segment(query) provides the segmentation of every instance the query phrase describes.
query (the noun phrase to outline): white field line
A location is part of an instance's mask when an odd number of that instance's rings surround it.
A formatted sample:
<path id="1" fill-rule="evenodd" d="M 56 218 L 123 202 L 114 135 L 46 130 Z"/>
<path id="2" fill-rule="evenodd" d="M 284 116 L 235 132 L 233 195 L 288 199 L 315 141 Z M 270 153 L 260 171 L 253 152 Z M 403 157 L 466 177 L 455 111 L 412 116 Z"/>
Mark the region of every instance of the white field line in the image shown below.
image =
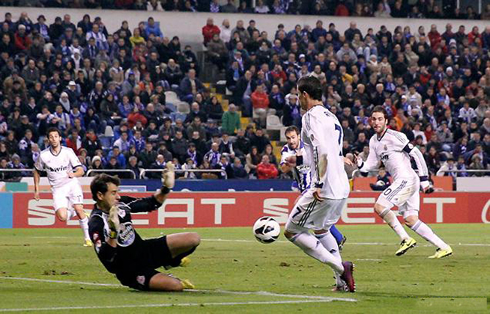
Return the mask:
<path id="1" fill-rule="evenodd" d="M 224 239 L 219 238 L 215 239 L 201 239 L 202 241 L 211 242 L 227 242 L 248 243 L 259 243 L 255 240 L 230 239 Z M 346 245 L 364 245 L 368 246 L 381 245 L 397 245 L 397 242 L 389 242 L 391 243 L 385 242 L 348 242 L 347 240 Z M 490 247 L 490 243 L 449 243 L 450 245 L 469 246 L 473 246 Z M 280 243 L 282 244 L 286 243 L 290 243 L 289 241 L 279 240 L 274 243 Z M 422 245 L 418 244 L 416 246 L 425 246 L 430 247 L 433 245 L 427 244 Z"/>
<path id="2" fill-rule="evenodd" d="M 0 309 L 0 312 L 48 311 L 57 311 L 80 310 L 112 309 L 141 308 L 149 308 L 172 307 L 191 307 L 214 306 L 224 306 L 247 305 L 265 305 L 288 304 L 320 303 L 336 301 L 351 301 L 348 299 L 342 299 L 334 298 L 326 299 L 327 298 L 319 300 L 294 300 L 272 301 L 260 301 L 238 302 L 220 302 L 198 303 L 176 303 L 172 304 L 168 303 L 156 304 L 126 305 L 102 306 L 85 306 L 63 307 L 28 308 Z"/>
<path id="3" fill-rule="evenodd" d="M 254 243 L 258 242 L 254 240 L 236 239 L 226 239 L 216 238 L 214 239 L 201 239 L 202 241 L 211 242 L 225 242 L 246 243 Z M 346 245 L 364 245 L 368 246 L 383 245 L 394 245 L 398 243 L 394 242 L 385 242 L 387 243 L 379 242 L 347 242 Z M 450 245 L 457 246 L 464 246 L 485 247 L 490 247 L 490 243 L 449 243 Z M 60 236 L 56 237 L 42 236 L 34 236 L 30 237 L 25 238 L 46 239 L 62 239 L 66 238 L 67 239 L 73 237 L 66 237 Z M 417 244 L 417 246 L 427 247 L 431 247 L 433 245 L 427 244 Z M 289 243 L 289 241 L 279 240 L 274 243 L 279 243 L 283 244 L 285 243 Z"/>
<path id="4" fill-rule="evenodd" d="M 267 296 L 276 297 L 291 298 L 311 300 L 332 301 L 341 301 L 356 302 L 356 299 L 342 298 L 336 298 L 321 296 L 298 295 L 290 294 L 282 294 L 265 291 L 237 291 L 219 290 L 221 289 L 213 290 L 208 290 L 195 289 L 191 290 L 186 290 L 186 292 L 203 293 L 216 293 L 220 294 L 241 295 L 248 295 Z M 73 284 L 93 286 L 97 286 L 114 287 L 123 288 L 123 286 L 118 284 L 95 283 L 89 282 L 72 281 L 58 280 L 53 280 L 32 278 L 16 277 L 0 277 L 0 280 L 6 280 L 29 281 L 50 283 L 65 284 Z"/>

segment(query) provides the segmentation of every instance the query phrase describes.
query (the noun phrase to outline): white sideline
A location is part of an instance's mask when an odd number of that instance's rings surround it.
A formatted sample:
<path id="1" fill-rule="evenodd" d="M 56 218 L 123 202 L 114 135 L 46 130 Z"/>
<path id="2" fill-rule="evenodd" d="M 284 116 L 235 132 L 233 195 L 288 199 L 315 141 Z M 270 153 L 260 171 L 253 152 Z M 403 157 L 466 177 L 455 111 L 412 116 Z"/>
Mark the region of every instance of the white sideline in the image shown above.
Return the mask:
<path id="1" fill-rule="evenodd" d="M 166 303 L 160 304 L 126 305 L 102 306 L 85 306 L 63 307 L 32 308 L 22 308 L 0 309 L 0 312 L 13 312 L 36 311 L 56 311 L 79 310 L 108 309 L 140 308 L 148 308 L 171 307 L 187 307 L 218 306 L 250 305 L 264 305 L 287 304 L 321 303 L 337 301 L 335 297 L 330 299 L 314 300 L 306 300 L 262 301 L 236 302 L 220 302 L 198 303 L 178 303 L 170 304 Z M 349 299 L 340 299 L 343 301 L 347 301 Z"/>
<path id="2" fill-rule="evenodd" d="M 356 302 L 356 299 L 348 298 L 340 298 L 321 296 L 298 295 L 290 294 L 282 294 L 265 291 L 231 291 L 218 289 L 216 290 L 211 290 L 194 289 L 190 290 L 186 290 L 185 292 L 204 293 L 216 293 L 238 295 L 247 295 L 270 296 L 288 298 L 293 298 L 311 300 L 319 300 L 328 302 L 333 301 L 337 301 Z M 25 281 L 44 282 L 48 283 L 69 284 L 75 284 L 93 286 L 97 286 L 114 287 L 123 288 L 124 286 L 118 284 L 96 283 L 88 282 L 57 280 L 39 279 L 35 278 L 13 277 L 9 277 L 1 276 L 0 280 L 12 280 Z"/>

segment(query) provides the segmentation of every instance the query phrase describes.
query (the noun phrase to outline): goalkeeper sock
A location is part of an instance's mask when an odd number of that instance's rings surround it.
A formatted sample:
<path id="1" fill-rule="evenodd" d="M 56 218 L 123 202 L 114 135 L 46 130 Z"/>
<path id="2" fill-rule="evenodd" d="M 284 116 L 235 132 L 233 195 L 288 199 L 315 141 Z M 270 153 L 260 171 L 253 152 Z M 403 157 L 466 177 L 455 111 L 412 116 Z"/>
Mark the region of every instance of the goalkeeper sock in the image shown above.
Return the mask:
<path id="1" fill-rule="evenodd" d="M 397 234 L 400 238 L 402 240 L 404 240 L 410 238 L 408 234 L 405 230 L 402 224 L 401 224 L 396 216 L 391 209 L 387 208 L 379 215 Z"/>
<path id="2" fill-rule="evenodd" d="M 343 274 L 344 270 L 341 259 L 335 256 L 327 250 L 319 240 L 314 236 L 308 233 L 304 232 L 294 235 L 290 240 L 294 244 L 300 248 L 308 255 L 318 260 L 319 261 L 328 265 L 338 274 Z"/>
<path id="3" fill-rule="evenodd" d="M 84 219 L 80 219 L 79 222 L 81 228 L 84 234 L 85 239 L 90 239 L 88 228 L 88 219 L 86 216 Z"/>
<path id="4" fill-rule="evenodd" d="M 410 228 L 418 234 L 423 238 L 435 246 L 439 248 L 444 250 L 449 248 L 449 245 L 448 245 L 441 239 L 436 235 L 430 227 L 420 220 L 419 220 Z"/>
<path id="5" fill-rule="evenodd" d="M 182 259 L 187 256 L 193 253 L 197 247 L 193 247 L 193 248 L 186 252 L 179 255 L 173 259 L 172 260 L 169 266 L 173 267 L 177 267 L 180 266 Z"/>

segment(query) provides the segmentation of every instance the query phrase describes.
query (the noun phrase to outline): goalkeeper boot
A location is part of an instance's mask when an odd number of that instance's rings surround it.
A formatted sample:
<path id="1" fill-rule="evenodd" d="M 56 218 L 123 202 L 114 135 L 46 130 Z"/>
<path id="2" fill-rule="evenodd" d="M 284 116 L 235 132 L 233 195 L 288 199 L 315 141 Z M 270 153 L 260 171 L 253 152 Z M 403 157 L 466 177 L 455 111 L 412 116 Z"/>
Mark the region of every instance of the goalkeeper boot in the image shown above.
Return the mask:
<path id="1" fill-rule="evenodd" d="M 446 257 L 452 255 L 453 251 L 451 247 L 446 248 L 448 249 L 444 249 L 444 250 L 439 248 L 437 249 L 435 254 L 428 257 L 428 258 L 433 259 L 438 259 Z"/>
<path id="2" fill-rule="evenodd" d="M 185 280 L 181 280 L 181 282 L 184 290 L 185 289 L 195 289 L 195 285 L 188 280 L 189 279 L 183 279 Z"/>
<path id="3" fill-rule="evenodd" d="M 404 254 L 410 249 L 415 247 L 417 242 L 416 241 L 416 240 L 412 238 L 407 238 L 409 239 L 405 239 L 401 242 L 400 247 L 396 252 L 395 254 L 396 256 L 400 256 Z"/>

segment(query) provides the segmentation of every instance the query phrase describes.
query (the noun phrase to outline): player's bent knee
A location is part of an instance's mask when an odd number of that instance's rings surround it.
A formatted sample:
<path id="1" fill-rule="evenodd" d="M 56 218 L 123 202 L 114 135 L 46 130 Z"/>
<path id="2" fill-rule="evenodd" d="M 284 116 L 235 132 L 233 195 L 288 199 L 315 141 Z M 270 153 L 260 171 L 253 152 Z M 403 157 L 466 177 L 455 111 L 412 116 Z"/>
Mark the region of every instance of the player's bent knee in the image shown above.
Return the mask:
<path id="1" fill-rule="evenodd" d="M 192 232 L 189 236 L 190 245 L 194 247 L 196 247 L 200 245 L 201 239 L 200 235 L 198 233 Z"/>
<path id="2" fill-rule="evenodd" d="M 418 216 L 407 216 L 409 217 L 405 217 L 404 220 L 406 225 L 411 228 L 411 227 L 415 225 L 415 224 L 418 220 Z"/>
<path id="3" fill-rule="evenodd" d="M 61 209 L 56 211 L 56 215 L 59 220 L 64 222 L 67 221 L 67 213 L 65 209 L 64 211 Z"/>
<path id="4" fill-rule="evenodd" d="M 375 203 L 374 208 L 375 212 L 379 215 L 381 215 L 385 209 L 385 207 L 377 203 Z"/>
<path id="5" fill-rule="evenodd" d="M 294 236 L 295 234 L 290 232 L 286 230 L 284 232 L 284 236 L 289 240 L 291 240 Z"/>

